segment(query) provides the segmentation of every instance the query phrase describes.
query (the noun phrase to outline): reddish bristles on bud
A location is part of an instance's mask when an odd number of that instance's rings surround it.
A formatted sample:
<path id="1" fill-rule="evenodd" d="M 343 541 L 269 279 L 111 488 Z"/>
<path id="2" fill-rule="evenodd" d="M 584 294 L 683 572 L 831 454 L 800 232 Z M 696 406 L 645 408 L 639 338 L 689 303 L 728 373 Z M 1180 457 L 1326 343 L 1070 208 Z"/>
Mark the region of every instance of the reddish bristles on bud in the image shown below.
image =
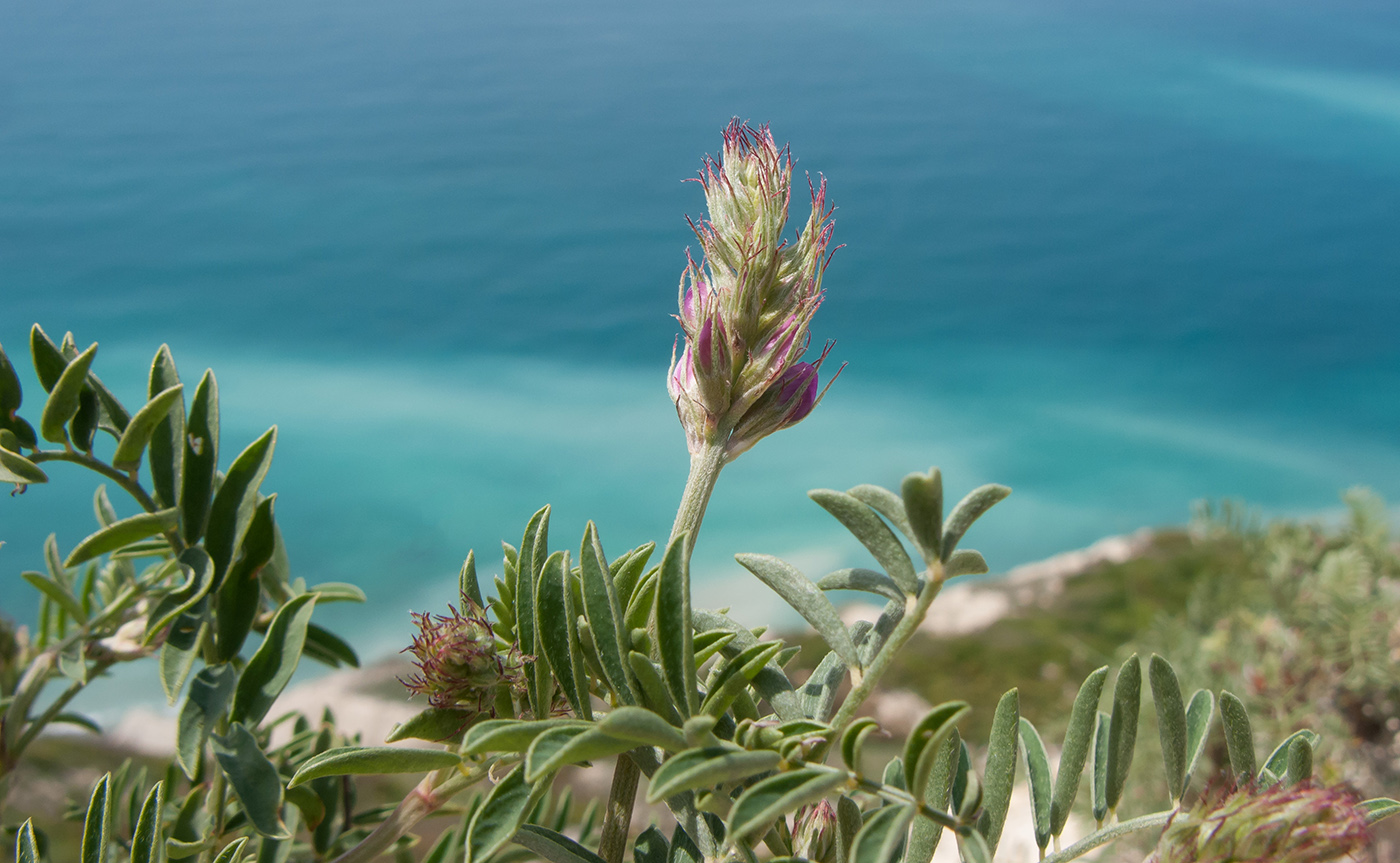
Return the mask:
<path id="1" fill-rule="evenodd" d="M 822 364 L 801 362 L 810 338 L 808 328 L 823 299 L 821 280 L 830 257 L 828 250 L 833 229 L 826 201 L 826 182 L 808 180 L 813 209 L 795 243 L 783 238 L 791 192 L 792 159 L 788 147 L 778 148 L 767 126 L 753 128 L 735 119 L 725 130 L 721 161 L 707 157 L 698 178 L 706 194 L 708 217 L 690 223 L 705 253 L 699 265 L 688 255 L 681 281 L 678 319 L 684 331 L 685 347 L 674 361 L 667 382 L 693 454 L 708 446 L 722 446 L 732 459 L 762 438 L 807 416 L 820 400 L 816 371 Z"/>
<path id="2" fill-rule="evenodd" d="M 449 606 L 449 615 L 411 614 L 418 629 L 413 642 L 405 651 L 413 654 L 417 673 L 401 681 L 413 694 L 426 696 L 432 706 L 441 708 L 458 707 L 493 714 L 497 696 L 503 693 L 514 698 L 525 693 L 524 657 L 515 645 L 501 645 L 498 641 L 483 610 L 464 597 L 463 610 Z"/>
<path id="3" fill-rule="evenodd" d="M 1232 791 L 1223 786 L 1211 787 L 1191 809 L 1176 812 L 1147 863 L 1336 863 L 1351 859 L 1369 844 L 1369 832 L 1362 811 L 1358 808 L 1359 796 L 1347 786 L 1322 786 L 1304 782 L 1293 786 L 1279 783 L 1263 790 L 1248 785 Z"/>

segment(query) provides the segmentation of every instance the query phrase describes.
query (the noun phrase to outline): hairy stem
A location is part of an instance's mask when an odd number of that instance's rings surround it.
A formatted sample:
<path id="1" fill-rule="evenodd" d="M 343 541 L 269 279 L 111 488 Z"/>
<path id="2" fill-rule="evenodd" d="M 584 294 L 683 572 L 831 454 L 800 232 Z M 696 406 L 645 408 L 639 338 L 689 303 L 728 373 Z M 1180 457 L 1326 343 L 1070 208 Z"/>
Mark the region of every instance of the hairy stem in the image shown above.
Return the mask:
<path id="1" fill-rule="evenodd" d="M 943 565 L 936 562 L 930 569 L 925 584 L 917 597 L 910 597 L 908 608 L 885 643 L 853 686 L 852 690 L 831 722 L 832 728 L 841 729 L 849 722 L 862 704 L 874 691 L 879 681 L 902 646 L 917 630 L 926 615 L 930 605 L 941 589 L 944 579 Z"/>
<path id="2" fill-rule="evenodd" d="M 400 838 L 405 835 L 421 820 L 436 811 L 459 792 L 473 785 L 486 775 L 486 766 L 467 772 L 450 768 L 428 774 L 420 783 L 373 832 L 358 844 L 334 860 L 333 863 L 367 863 L 386 851 Z"/>
<path id="3" fill-rule="evenodd" d="M 1044 857 L 1042 863 L 1063 863 L 1081 856 L 1088 852 L 1120 837 L 1137 831 L 1164 827 L 1177 810 L 1165 810 L 1114 824 L 1098 830 L 1067 848 Z"/>
<path id="4" fill-rule="evenodd" d="M 685 551 L 687 560 L 693 548 L 710 498 L 726 460 L 723 443 L 714 443 L 691 455 L 690 471 L 670 537 L 673 542 L 683 532 L 686 536 Z M 631 822 L 640 770 L 631 758 L 625 755 L 618 758 L 606 808 L 598 852 L 606 863 L 621 863 L 630 834 Z"/>

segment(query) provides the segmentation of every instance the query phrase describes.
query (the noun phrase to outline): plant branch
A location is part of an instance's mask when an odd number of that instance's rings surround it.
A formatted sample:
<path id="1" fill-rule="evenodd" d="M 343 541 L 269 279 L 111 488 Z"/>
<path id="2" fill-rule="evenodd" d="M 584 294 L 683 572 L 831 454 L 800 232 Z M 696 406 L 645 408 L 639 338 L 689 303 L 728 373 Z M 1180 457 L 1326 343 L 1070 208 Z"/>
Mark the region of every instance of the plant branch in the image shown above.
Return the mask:
<path id="1" fill-rule="evenodd" d="M 440 808 L 457 793 L 473 785 L 486 775 L 488 767 L 482 766 L 467 773 L 455 768 L 448 768 L 428 774 L 399 804 L 386 820 L 377 826 L 373 832 L 358 844 L 335 859 L 332 863 L 367 863 L 388 849 L 420 821 Z"/>
<path id="2" fill-rule="evenodd" d="M 1115 824 L 1098 830 L 1066 849 L 1051 854 L 1043 858 L 1042 863 L 1065 863 L 1120 837 L 1141 830 L 1164 827 L 1176 811 L 1173 809 L 1149 814 Z"/>
<path id="3" fill-rule="evenodd" d="M 152 497 L 146 492 L 136 480 L 134 472 L 127 474 L 88 454 L 72 450 L 37 450 L 27 457 L 32 463 L 39 464 L 49 461 L 64 461 L 85 467 L 113 481 L 134 498 L 145 511 L 152 513 L 159 511 L 159 507 Z M 176 554 L 184 550 L 185 546 L 176 529 L 165 534 Z"/>

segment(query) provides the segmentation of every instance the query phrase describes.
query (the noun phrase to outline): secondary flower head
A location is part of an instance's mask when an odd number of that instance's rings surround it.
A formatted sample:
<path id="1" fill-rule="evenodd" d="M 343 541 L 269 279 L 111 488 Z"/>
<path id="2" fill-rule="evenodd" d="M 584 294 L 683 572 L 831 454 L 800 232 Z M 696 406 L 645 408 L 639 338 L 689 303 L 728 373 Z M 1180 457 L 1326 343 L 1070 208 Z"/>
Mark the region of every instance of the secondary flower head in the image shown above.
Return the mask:
<path id="1" fill-rule="evenodd" d="M 792 161 L 788 148 L 778 149 L 767 125 L 755 129 L 735 119 L 726 129 L 720 162 L 707 157 L 698 179 L 705 191 L 708 218 L 690 222 L 705 254 L 699 264 L 689 257 L 681 279 L 678 318 L 684 332 L 684 349 L 674 354 L 667 384 L 693 453 L 715 443 L 725 446 L 727 458 L 736 457 L 767 435 L 798 422 L 812 411 L 826 390 L 817 389 L 817 372 L 821 362 L 801 362 L 810 340 L 808 327 L 823 298 L 822 283 L 833 226 L 825 200 L 826 180 L 810 185 L 812 211 L 794 243 L 783 239 L 791 193 Z"/>
<path id="2" fill-rule="evenodd" d="M 792 841 L 794 857 L 820 863 L 837 859 L 836 844 L 838 840 L 837 811 L 827 799 L 817 803 L 802 807 L 795 815 Z"/>
<path id="3" fill-rule="evenodd" d="M 1167 826 L 1149 863 L 1326 863 L 1351 859 L 1367 845 L 1369 836 L 1364 816 L 1357 807 L 1359 797 L 1346 786 L 1322 786 L 1305 783 L 1289 786 L 1280 783 L 1262 791 L 1247 785 L 1231 792 L 1221 786 L 1207 791 L 1192 809 L 1179 811 Z"/>
<path id="4" fill-rule="evenodd" d="M 450 615 L 412 614 L 418 629 L 412 645 L 403 651 L 412 653 L 418 672 L 402 682 L 415 694 L 426 695 L 433 707 L 467 707 L 482 712 L 493 712 L 496 698 L 503 687 L 515 696 L 525 692 L 524 658 L 516 645 L 500 644 L 483 611 L 468 598 L 463 597 L 463 611 L 449 606 Z"/>

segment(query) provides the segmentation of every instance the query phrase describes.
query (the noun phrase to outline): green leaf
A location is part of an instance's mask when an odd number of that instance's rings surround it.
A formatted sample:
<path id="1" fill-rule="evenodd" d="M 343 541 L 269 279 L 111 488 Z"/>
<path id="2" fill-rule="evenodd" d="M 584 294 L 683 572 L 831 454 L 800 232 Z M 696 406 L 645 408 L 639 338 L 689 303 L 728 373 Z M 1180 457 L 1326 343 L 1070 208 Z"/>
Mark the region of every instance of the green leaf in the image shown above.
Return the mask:
<path id="1" fill-rule="evenodd" d="M 782 598 L 807 621 L 827 643 L 852 668 L 859 669 L 861 665 L 854 643 L 833 604 L 812 581 L 794 567 L 773 556 L 756 554 L 737 554 L 735 559 Z"/>
<path id="2" fill-rule="evenodd" d="M 683 726 L 683 720 L 669 694 L 659 667 L 645 655 L 634 650 L 628 654 L 628 661 L 634 680 L 638 686 L 643 706 L 656 713 L 669 723 L 678 727 Z"/>
<path id="3" fill-rule="evenodd" d="M 840 747 L 842 758 L 847 768 L 857 773 L 861 772 L 861 752 L 865 739 L 873 732 L 880 727 L 877 721 L 869 717 L 862 717 L 853 721 L 846 727 L 841 736 Z"/>
<path id="4" fill-rule="evenodd" d="M 192 611 L 207 595 L 213 583 L 213 567 L 209 557 L 201 547 L 191 547 L 181 552 L 178 559 L 180 568 L 187 578 L 185 584 L 161 598 L 150 615 L 146 633 L 147 644 L 181 615 Z"/>
<path id="5" fill-rule="evenodd" d="M 1020 717 L 1020 739 L 1026 759 L 1029 792 L 1032 806 L 1033 824 L 1037 846 L 1043 852 L 1049 841 L 1051 834 L 1050 808 L 1052 799 L 1051 772 L 1048 756 L 1041 738 L 1034 726 L 1027 718 Z"/>
<path id="6" fill-rule="evenodd" d="M 1256 774 L 1256 763 L 1253 742 L 1253 734 L 1247 711 L 1243 703 L 1238 697 L 1227 691 L 1221 691 L 1220 708 L 1232 772 L 1238 781 L 1246 782 Z"/>
<path id="7" fill-rule="evenodd" d="M 290 600 L 277 612 L 264 637 L 263 641 L 242 672 L 235 691 L 231 716 L 232 721 L 254 726 L 262 720 L 295 671 L 303 649 L 308 624 L 315 605 L 315 594 L 303 594 Z"/>
<path id="8" fill-rule="evenodd" d="M 1094 741 L 1094 750 L 1092 784 L 1092 814 L 1097 822 L 1102 823 L 1108 812 L 1109 806 L 1107 799 L 1108 769 L 1111 740 L 1111 715 L 1098 711 Z"/>
<path id="9" fill-rule="evenodd" d="M 1313 772 L 1313 744 L 1305 737 L 1295 736 L 1288 750 L 1288 760 L 1284 778 L 1287 785 L 1293 785 L 1310 780 Z"/>
<path id="10" fill-rule="evenodd" d="M 216 606 L 215 655 L 218 661 L 230 661 L 239 654 L 258 612 L 261 594 L 260 573 L 273 560 L 277 547 L 277 534 L 274 511 L 277 498 L 275 494 L 261 501 L 256 507 L 240 544 L 239 554 L 218 585 Z"/>
<path id="11" fill-rule="evenodd" d="M 402 723 L 395 725 L 385 740 L 386 744 L 408 739 L 417 739 L 435 742 L 457 741 L 481 714 L 476 711 L 451 708 L 440 708 L 430 707 Z"/>
<path id="12" fill-rule="evenodd" d="M 914 807 L 906 805 L 890 805 L 877 810 L 855 837 L 849 856 L 850 863 L 894 863 L 905 840 L 906 831 L 914 816 Z"/>
<path id="13" fill-rule="evenodd" d="M 14 367 L 1 346 L 0 348 L 0 417 L 11 417 L 22 404 L 22 388 L 20 380 Z"/>
<path id="14" fill-rule="evenodd" d="M 79 411 L 88 373 L 97 349 L 98 344 L 94 343 L 66 365 L 51 391 L 43 410 L 40 422 L 40 431 L 44 439 L 55 443 L 68 444 L 69 438 L 65 426 Z"/>
<path id="15" fill-rule="evenodd" d="M 551 863 L 606 863 L 603 859 L 577 842 L 557 832 L 532 824 L 522 824 L 512 841 Z"/>
<path id="16" fill-rule="evenodd" d="M 87 383 L 98 404 L 97 426 L 119 439 L 130 423 L 130 414 L 115 396 L 94 373 L 89 373 Z"/>
<path id="17" fill-rule="evenodd" d="M 459 573 L 459 593 L 473 602 L 478 608 L 485 608 L 485 603 L 482 597 L 476 571 L 474 556 L 474 551 L 469 551 L 467 556 Z"/>
<path id="18" fill-rule="evenodd" d="M 463 738 L 462 751 L 463 755 L 478 755 L 490 753 L 525 752 L 537 737 L 552 728 L 571 727 L 584 731 L 591 727 L 591 723 L 571 718 L 544 720 L 497 719 L 484 721 L 472 726 Z"/>
<path id="19" fill-rule="evenodd" d="M 104 863 L 107 846 L 110 841 L 112 821 L 111 813 L 112 801 L 111 774 L 107 773 L 98 781 L 92 793 L 84 822 L 81 850 L 81 863 Z"/>
<path id="20" fill-rule="evenodd" d="M 177 525 L 179 516 L 175 509 L 166 509 L 153 513 L 141 513 L 118 521 L 88 536 L 75 547 L 64 562 L 65 566 L 72 567 L 135 542 L 169 531 Z"/>
<path id="21" fill-rule="evenodd" d="M 259 488 L 271 464 L 277 437 L 277 427 L 273 426 L 238 455 L 230 466 L 210 505 L 204 546 L 214 563 L 216 584 L 224 576 L 240 543 L 248 529 L 259 500 Z"/>
<path id="22" fill-rule="evenodd" d="M 815 585 L 822 590 L 854 590 L 877 594 L 894 601 L 905 602 L 905 594 L 894 581 L 883 573 L 867 569 L 849 568 L 835 571 L 821 578 Z"/>
<path id="23" fill-rule="evenodd" d="M 580 691 L 573 672 L 572 647 L 570 641 L 569 600 L 564 562 L 565 556 L 561 550 L 550 554 L 543 564 L 535 593 L 535 618 L 539 624 L 538 643 L 542 653 L 575 714 L 584 715 L 583 701 L 588 695 Z"/>
<path id="24" fill-rule="evenodd" d="M 15 858 L 18 863 L 40 863 L 40 857 L 32 820 L 30 818 L 25 820 L 17 832 Z"/>
<path id="25" fill-rule="evenodd" d="M 1072 707 L 1056 777 L 1051 804 L 1051 835 L 1060 835 L 1063 831 L 1079 789 L 1081 775 L 1093 744 L 1098 705 L 1109 668 L 1105 665 L 1091 673 L 1081 686 Z"/>
<path id="26" fill-rule="evenodd" d="M 865 546 L 898 586 L 909 595 L 916 595 L 919 590 L 919 582 L 912 564 L 902 544 L 881 518 L 868 506 L 849 494 L 829 489 L 819 489 L 808 492 L 810 497 L 835 517 Z"/>
<path id="27" fill-rule="evenodd" d="M 283 788 L 281 779 L 276 768 L 263 752 L 260 745 L 249 730 L 240 722 L 235 721 L 225 736 L 210 734 L 211 748 L 218 763 L 254 828 L 262 835 L 273 838 L 288 838 L 290 834 L 282 820 Z"/>
<path id="28" fill-rule="evenodd" d="M 909 520 L 905 505 L 900 496 L 889 490 L 877 485 L 869 484 L 862 484 L 847 490 L 848 494 L 875 510 L 901 532 L 912 543 L 918 545 L 918 540 Z"/>
<path id="29" fill-rule="evenodd" d="M 183 481 L 183 462 L 186 413 L 183 396 L 172 404 L 171 410 L 156 423 L 149 442 L 149 462 L 155 498 L 165 507 L 177 506 L 179 490 Z M 163 344 L 154 357 L 149 375 L 148 398 L 155 398 L 165 391 L 181 383 L 168 345 Z"/>
<path id="30" fill-rule="evenodd" d="M 933 467 L 925 474 L 914 473 L 906 476 L 901 485 L 904 511 L 907 515 L 909 524 L 915 540 L 928 564 L 941 559 L 943 507 L 943 488 L 941 474 L 938 468 Z"/>
<path id="31" fill-rule="evenodd" d="M 781 760 L 777 752 L 770 750 L 745 750 L 727 746 L 712 746 L 680 752 L 666 761 L 656 770 L 649 783 L 647 797 L 648 803 L 656 803 L 679 793 L 742 781 L 777 768 Z"/>
<path id="32" fill-rule="evenodd" d="M 683 827 L 678 823 L 672 835 L 668 859 L 668 863 L 702 863 L 705 858 L 696 845 L 694 841 Z"/>
<path id="33" fill-rule="evenodd" d="M 761 836 L 777 818 L 802 806 L 816 802 L 846 783 L 846 773 L 811 767 L 807 767 L 778 774 L 760 781 L 745 791 L 732 806 L 728 821 L 728 834 L 731 840 L 746 840 L 757 834 Z"/>
<path id="34" fill-rule="evenodd" d="M 535 738 L 526 753 L 525 766 L 525 777 L 530 783 L 551 775 L 564 766 L 614 756 L 634 748 L 635 744 L 603 733 L 596 729 L 582 729 L 574 727 L 562 727 L 549 730 Z"/>
<path id="35" fill-rule="evenodd" d="M 989 484 L 980 487 L 971 492 L 956 505 L 943 524 L 941 554 L 945 562 L 950 560 L 963 536 L 976 520 L 997 503 L 1004 499 L 1011 493 L 1011 489 L 1005 486 L 994 484 Z M 989 846 L 994 853 L 996 843 L 989 841 Z"/>
<path id="36" fill-rule="evenodd" d="M 22 578 L 54 602 L 76 621 L 86 624 L 87 616 L 83 611 L 81 604 L 65 585 L 57 583 L 49 577 L 40 573 L 31 571 L 22 573 Z"/>
<path id="37" fill-rule="evenodd" d="M 1381 797 L 1366 800 L 1358 804 L 1358 808 L 1362 811 L 1367 824 L 1374 824 L 1400 811 L 1400 802 L 1390 798 Z"/>
<path id="38" fill-rule="evenodd" d="M 956 727 L 938 748 L 932 775 L 925 789 L 923 801 L 930 810 L 941 812 L 948 808 L 963 746 Z M 909 844 L 904 863 L 930 863 L 944 832 L 944 825 L 929 817 L 918 817 L 915 821 L 911 830 Z"/>
<path id="39" fill-rule="evenodd" d="M 659 829 L 653 824 L 640 834 L 634 845 L 634 863 L 668 863 L 669 851 L 669 844 Z"/>
<path id="40" fill-rule="evenodd" d="M 67 366 L 69 361 L 37 323 L 31 328 L 30 337 L 31 355 L 37 376 L 45 392 L 51 392 Z"/>
<path id="41" fill-rule="evenodd" d="M 186 614 L 178 617 L 172 625 L 160 653 L 159 674 L 163 689 L 170 704 L 174 704 L 199 653 L 199 645 L 207 628 L 207 624 L 202 616 Z"/>
<path id="42" fill-rule="evenodd" d="M 1309 729 L 1301 729 L 1288 736 L 1285 740 L 1276 747 L 1265 762 L 1264 769 L 1268 769 L 1278 776 L 1284 776 L 1287 770 L 1290 757 L 1290 748 L 1295 740 L 1303 738 L 1313 749 L 1320 741 L 1320 736 L 1315 732 Z"/>
<path id="43" fill-rule="evenodd" d="M 757 642 L 723 665 L 714 679 L 713 685 L 701 705 L 700 712 L 716 717 L 722 716 L 745 686 L 783 649 L 783 643 L 779 641 Z"/>
<path id="44" fill-rule="evenodd" d="M 493 788 L 471 817 L 466 834 L 466 854 L 464 863 L 483 863 L 498 850 L 512 840 L 523 822 L 532 802 L 532 787 L 525 782 L 523 765 L 518 765 Z"/>
<path id="45" fill-rule="evenodd" d="M 48 482 L 47 474 L 36 465 L 24 457 L 6 448 L 0 447 L 0 482 L 13 483 L 18 485 L 41 484 Z"/>
<path id="46" fill-rule="evenodd" d="M 598 729 L 614 737 L 630 741 L 635 745 L 653 746 L 671 751 L 679 751 L 688 747 L 682 733 L 653 712 L 640 707 L 621 706 L 617 708 L 599 721 L 597 725 Z"/>
<path id="47" fill-rule="evenodd" d="M 353 648 L 345 641 L 335 634 L 312 622 L 308 627 L 304 653 L 306 657 L 335 668 L 347 665 L 353 668 L 360 668 L 360 661 Z M 312 592 L 320 598 L 325 596 L 314 589 Z M 324 602 L 324 598 L 317 601 Z"/>
<path id="48" fill-rule="evenodd" d="M 961 700 L 941 704 L 929 711 L 911 731 L 906 741 L 901 760 L 905 767 L 908 789 L 916 799 L 922 799 L 936 761 L 936 756 L 942 743 L 954 730 L 957 722 L 972 709 L 969 705 Z"/>
<path id="49" fill-rule="evenodd" d="M 130 858 L 131 863 L 163 863 L 165 856 L 165 844 L 161 835 L 161 815 L 164 805 L 164 782 L 157 782 L 146 797 L 132 831 Z"/>
<path id="50" fill-rule="evenodd" d="M 170 414 L 177 403 L 183 404 L 183 385 L 175 384 L 152 397 L 131 419 L 122 433 L 111 459 L 113 467 L 125 471 L 134 471 L 138 469 L 143 454 L 157 428 Z"/>
<path id="51" fill-rule="evenodd" d="M 1141 664 L 1135 653 L 1125 663 L 1120 670 L 1114 691 L 1114 698 L 1109 731 L 1106 796 L 1106 801 L 1110 811 L 1115 810 L 1123 793 L 1134 753 L 1141 699 Z"/>
<path id="52" fill-rule="evenodd" d="M 1013 687 L 1001 698 L 995 712 L 989 738 L 987 760 L 983 775 L 983 809 L 976 828 L 986 840 L 988 848 L 994 854 L 1003 829 L 1013 787 L 1019 747 L 1019 691 Z M 945 526 L 945 542 L 949 534 Z M 956 536 L 950 542 L 956 542 Z"/>
<path id="53" fill-rule="evenodd" d="M 945 578 L 949 579 L 966 575 L 983 574 L 988 572 L 989 568 L 984 558 L 980 552 L 970 549 L 961 549 L 954 552 L 945 566 Z"/>
<path id="54" fill-rule="evenodd" d="M 205 667 L 192 680 L 178 717 L 176 743 L 177 761 L 187 777 L 193 781 L 199 769 L 204 745 L 231 697 L 237 677 L 237 671 L 232 665 L 221 664 Z"/>
<path id="55" fill-rule="evenodd" d="M 1185 776 L 1188 784 L 1205 749 L 1210 727 L 1215 711 L 1215 697 L 1210 691 L 1202 689 L 1195 691 L 1186 710 L 1187 728 L 1187 748 L 1188 758 Z"/>
<path id="56" fill-rule="evenodd" d="M 662 673 L 673 702 L 683 718 L 689 718 L 698 710 L 699 702 L 696 686 L 697 666 L 691 605 L 689 564 L 686 549 L 688 535 L 683 532 L 669 543 L 664 554 L 656 585 L 655 615 L 657 640 Z"/>
<path id="57" fill-rule="evenodd" d="M 1179 683 L 1175 672 L 1166 660 L 1154 653 L 1149 660 L 1149 679 L 1158 718 L 1160 740 L 1163 754 L 1163 761 L 1170 798 L 1173 804 L 1180 800 L 1184 791 L 1186 775 L 1188 734 L 1186 714 Z"/>
<path id="58" fill-rule="evenodd" d="M 599 541 L 595 525 L 590 521 L 586 528 L 580 551 L 584 612 L 593 633 L 604 675 L 620 701 L 625 704 L 635 704 L 636 700 L 629 683 L 625 666 L 625 656 L 630 650 L 630 638 L 620 625 L 621 615 L 606 559 Z"/>
<path id="59" fill-rule="evenodd" d="M 462 763 L 461 756 L 442 750 L 414 749 L 388 746 L 370 747 L 351 746 L 337 748 L 315 755 L 302 764 L 288 784 L 290 788 L 299 786 L 317 778 L 342 775 L 423 773 L 456 766 Z"/>
<path id="60" fill-rule="evenodd" d="M 326 818 L 326 804 L 317 793 L 309 787 L 305 786 L 287 787 L 284 795 L 286 803 L 290 803 L 299 810 L 310 831 L 314 831 Z"/>
<path id="61" fill-rule="evenodd" d="M 213 863 L 233 863 L 238 860 L 243 848 L 249 840 L 247 836 L 235 840 L 225 847 L 214 860 Z"/>
<path id="62" fill-rule="evenodd" d="M 778 668 L 769 667 L 759 671 L 753 678 L 753 685 L 756 692 L 770 704 L 780 721 L 808 718 L 787 676 Z M 734 633 L 734 638 L 722 649 L 725 655 L 732 656 L 759 642 L 753 634 L 739 624 L 723 614 L 693 608 L 692 613 L 697 631 L 725 630 Z"/>
<path id="63" fill-rule="evenodd" d="M 521 547 L 514 587 L 515 593 L 516 630 L 521 651 L 531 658 L 538 654 L 537 644 L 534 591 L 548 553 L 548 528 L 550 508 L 545 506 L 534 514 L 526 528 Z M 531 712 L 538 716 L 547 715 L 552 698 L 547 664 L 532 658 L 524 661 L 529 682 L 528 695 Z"/>
<path id="64" fill-rule="evenodd" d="M 219 410 L 217 384 L 212 371 L 206 371 L 195 391 L 186 420 L 183 439 L 182 480 L 180 488 L 179 506 L 183 539 L 190 545 L 196 544 L 204 534 L 207 525 L 218 460 L 219 434 Z"/>
<path id="65" fill-rule="evenodd" d="M 992 863 L 994 851 L 980 833 L 974 831 L 969 833 L 956 833 L 960 855 L 964 863 Z"/>

